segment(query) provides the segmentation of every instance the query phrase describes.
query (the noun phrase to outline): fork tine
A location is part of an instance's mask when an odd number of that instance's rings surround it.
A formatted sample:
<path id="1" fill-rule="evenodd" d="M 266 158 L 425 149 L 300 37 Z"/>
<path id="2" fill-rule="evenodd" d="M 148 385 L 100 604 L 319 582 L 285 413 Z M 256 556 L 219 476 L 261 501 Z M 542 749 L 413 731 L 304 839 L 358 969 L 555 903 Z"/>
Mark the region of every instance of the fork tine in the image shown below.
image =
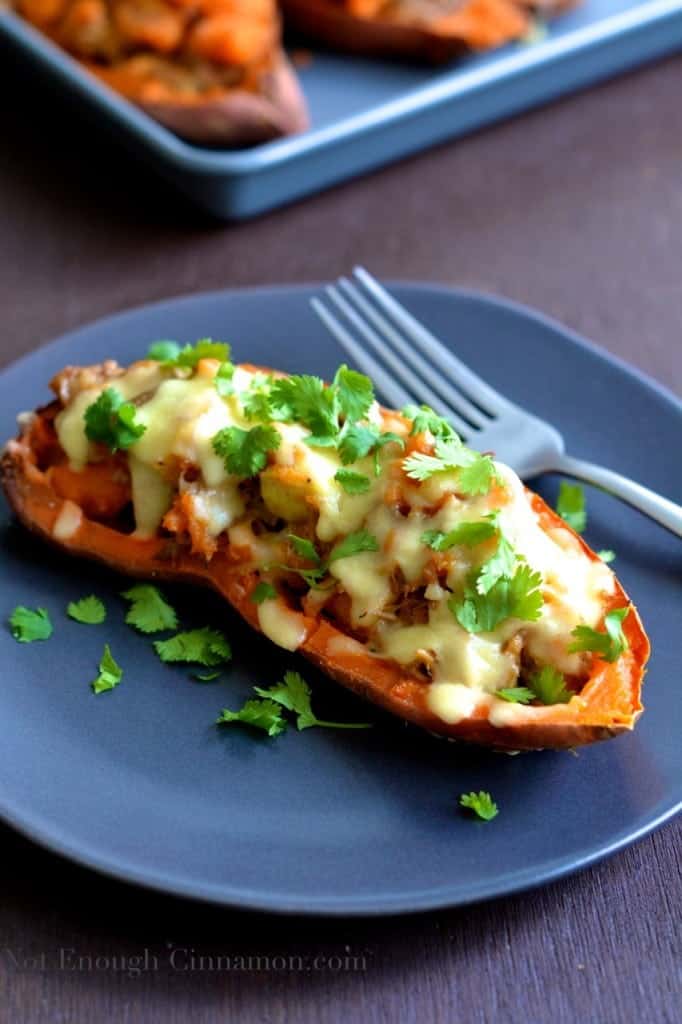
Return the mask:
<path id="1" fill-rule="evenodd" d="M 442 400 L 425 384 L 420 382 L 418 388 L 415 387 L 415 375 L 383 341 L 373 328 L 361 317 L 335 286 L 327 286 L 326 291 L 329 297 L 357 331 L 362 335 L 392 372 L 407 387 L 411 403 L 426 401 L 435 411 L 448 418 L 459 433 L 464 437 L 470 435 L 472 431 L 471 425 L 460 418 L 456 411 Z"/>
<path id="2" fill-rule="evenodd" d="M 395 327 L 365 298 L 360 289 L 344 278 L 340 278 L 339 285 L 347 296 L 386 339 L 379 354 L 385 358 L 385 344 L 391 345 L 414 370 L 440 397 L 450 407 L 466 419 L 473 428 L 483 428 L 490 420 L 479 407 L 475 406 L 460 392 L 452 385 L 451 380 L 432 364 L 419 354 L 418 350 L 408 343 Z M 428 404 L 433 405 L 424 391 L 424 397 Z"/>
<path id="3" fill-rule="evenodd" d="M 488 385 L 455 356 L 430 332 L 396 300 L 363 267 L 357 266 L 354 270 L 354 276 L 372 296 L 380 307 L 391 316 L 423 354 L 452 374 L 458 386 L 474 402 L 491 415 L 496 416 L 510 407 L 511 403 Z"/>
<path id="4" fill-rule="evenodd" d="M 355 365 L 365 373 L 372 378 L 378 390 L 391 405 L 399 409 L 412 402 L 411 396 L 381 368 L 379 364 L 365 352 L 336 317 L 317 298 L 313 298 L 310 303 L 314 311 L 330 332 L 336 339 Z"/>

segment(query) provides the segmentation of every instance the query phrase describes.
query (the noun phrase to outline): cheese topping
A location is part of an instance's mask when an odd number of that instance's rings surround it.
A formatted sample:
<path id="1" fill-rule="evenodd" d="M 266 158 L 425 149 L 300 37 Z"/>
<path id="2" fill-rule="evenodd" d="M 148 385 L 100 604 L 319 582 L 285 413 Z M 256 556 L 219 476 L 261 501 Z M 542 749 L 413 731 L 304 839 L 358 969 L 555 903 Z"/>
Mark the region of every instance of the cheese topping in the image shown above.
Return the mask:
<path id="1" fill-rule="evenodd" d="M 85 433 L 84 413 L 108 385 L 136 405 L 135 416 L 145 432 L 126 449 L 137 536 L 150 538 L 162 525 L 180 531 L 183 520 L 168 518 L 175 502 L 184 500 L 194 550 L 206 536 L 206 558 L 227 544 L 285 588 L 295 586 L 288 599 L 267 600 L 257 607 L 262 633 L 287 650 L 296 650 L 307 636 L 304 616 L 291 608 L 307 589 L 312 613 L 328 614 L 353 634 L 346 643 L 393 661 L 424 681 L 426 703 L 445 722 L 457 722 L 480 707 L 500 727 L 535 711 L 496 699 L 496 690 L 517 685 L 523 666 L 551 666 L 572 679 L 584 678 L 589 655 L 567 653 L 576 625 L 599 626 L 607 597 L 614 592 L 614 576 L 605 564 L 589 559 L 567 529 L 543 530 L 519 478 L 508 468 L 495 462 L 496 484 L 483 493 L 461 494 L 457 469 L 438 472 L 419 482 L 404 475 L 402 447 L 393 441 L 345 466 L 337 447 L 307 444 L 312 432 L 300 422 L 249 420 L 243 402 L 245 391 L 264 380 L 245 368 L 235 368 L 232 394 L 223 397 L 216 388 L 217 361 L 203 359 L 195 372 L 170 370 L 152 362 L 141 362 L 113 379 L 77 392 L 55 420 L 59 441 L 74 471 L 81 471 L 98 452 Z M 492 522 L 513 551 L 517 566 L 526 565 L 541 576 L 542 607 L 536 619 L 505 616 L 489 632 L 468 631 L 455 608 L 483 563 L 494 554 L 496 542 L 457 543 L 439 552 L 423 540 L 426 532 L 450 533 L 458 527 Z M 262 423 L 279 434 L 279 446 L 268 448 L 266 464 L 251 483 L 227 470 L 227 460 L 214 451 L 214 437 L 231 426 L 247 432 Z M 405 441 L 410 425 L 396 414 L 385 413 L 373 403 L 364 422 L 376 431 L 396 431 Z M 316 545 L 317 563 L 293 561 L 289 534 L 301 535 Z M 363 531 L 371 538 L 371 547 L 327 559 L 336 544 Z M 349 494 L 336 476 L 341 468 L 351 469 L 364 486 Z"/>

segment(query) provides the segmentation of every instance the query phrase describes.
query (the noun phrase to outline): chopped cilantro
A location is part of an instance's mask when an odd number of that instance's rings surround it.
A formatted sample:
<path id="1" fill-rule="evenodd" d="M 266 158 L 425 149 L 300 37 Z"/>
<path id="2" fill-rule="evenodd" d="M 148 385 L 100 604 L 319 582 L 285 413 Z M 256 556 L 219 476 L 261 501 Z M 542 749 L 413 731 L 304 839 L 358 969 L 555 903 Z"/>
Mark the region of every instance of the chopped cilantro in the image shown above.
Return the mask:
<path id="1" fill-rule="evenodd" d="M 113 689 L 121 682 L 123 671 L 112 656 L 109 645 L 105 644 L 103 653 L 99 665 L 99 673 L 95 680 L 92 681 L 91 685 L 95 694 L 99 694 Z"/>
<path id="2" fill-rule="evenodd" d="M 213 437 L 212 444 L 214 452 L 224 460 L 226 469 L 229 473 L 244 477 L 252 477 L 267 466 L 267 452 L 277 450 L 281 441 L 280 433 L 273 427 L 260 425 L 247 430 L 237 427 L 224 428 Z"/>
<path id="3" fill-rule="evenodd" d="M 499 813 L 497 804 L 493 800 L 490 794 L 484 790 L 477 793 L 472 791 L 472 792 L 460 795 L 459 802 L 461 807 L 470 810 L 481 819 L 485 821 L 490 821 Z"/>
<path id="4" fill-rule="evenodd" d="M 321 562 L 320 556 L 313 543 L 309 540 L 293 534 L 288 534 L 287 536 L 298 556 L 319 565 Z"/>
<path id="5" fill-rule="evenodd" d="M 454 430 L 450 424 L 427 405 L 418 406 L 408 405 L 402 411 L 403 415 L 412 421 L 411 436 L 428 431 L 435 439 L 449 439 L 456 435 Z"/>
<path id="6" fill-rule="evenodd" d="M 349 535 L 333 547 L 329 555 L 328 563 L 364 552 L 374 552 L 379 550 L 379 545 L 376 538 L 363 529 Z"/>
<path id="7" fill-rule="evenodd" d="M 485 594 L 481 594 L 474 585 L 469 584 L 465 590 L 464 599 L 460 601 L 453 597 L 448 602 L 448 606 L 457 620 L 464 629 L 471 633 L 488 632 L 493 630 L 502 622 L 509 618 L 515 618 L 527 621 L 536 621 L 540 616 L 543 603 L 542 593 L 539 588 L 542 584 L 542 576 L 524 563 L 517 568 L 513 577 L 500 577 Z"/>
<path id="8" fill-rule="evenodd" d="M 259 605 L 268 600 L 275 599 L 277 596 L 277 592 L 274 586 L 270 583 L 265 581 L 260 581 L 251 593 L 251 600 L 255 603 Z"/>
<path id="9" fill-rule="evenodd" d="M 233 379 L 235 370 L 235 366 L 229 362 L 222 362 L 214 378 L 214 382 L 216 390 L 221 397 L 230 397 L 234 392 L 234 388 Z"/>
<path id="10" fill-rule="evenodd" d="M 210 668 L 231 660 L 231 649 L 229 643 L 222 633 L 208 628 L 203 628 L 180 633 L 167 640 L 154 641 L 154 647 L 162 662 L 179 662 L 196 663 Z"/>
<path id="11" fill-rule="evenodd" d="M 174 341 L 166 340 L 160 340 L 151 344 L 147 353 L 147 359 L 165 363 L 171 363 L 176 360 L 180 352 L 180 345 Z"/>
<path id="12" fill-rule="evenodd" d="M 97 625 L 103 623 L 106 618 L 106 608 L 100 599 L 94 595 L 89 595 L 77 601 L 69 603 L 67 607 L 67 615 L 79 623 Z"/>
<path id="13" fill-rule="evenodd" d="M 352 423 L 344 431 L 338 443 L 339 454 L 344 466 L 357 461 L 368 455 L 376 447 L 380 434 L 379 429 L 371 425 Z"/>
<path id="14" fill-rule="evenodd" d="M 321 378 L 308 375 L 296 375 L 274 380 L 270 390 L 270 400 L 271 408 L 277 416 L 287 421 L 297 421 L 309 429 L 313 435 L 334 436 L 338 430 L 338 424 L 334 388 L 328 388 Z"/>
<path id="15" fill-rule="evenodd" d="M 201 673 L 197 672 L 192 674 L 193 678 L 198 681 L 204 683 L 211 682 L 218 678 L 221 674 L 221 670 L 216 670 L 214 671 L 210 671 L 206 673 Z"/>
<path id="16" fill-rule="evenodd" d="M 371 728 L 371 723 L 344 723 L 334 722 L 318 719 L 311 707 L 311 692 L 309 686 L 298 672 L 286 671 L 283 680 L 266 690 L 259 687 L 254 687 L 255 691 L 262 697 L 271 700 L 297 715 L 297 727 L 299 731 L 314 726 L 331 728 L 358 729 Z"/>
<path id="17" fill-rule="evenodd" d="M 12 613 L 9 620 L 12 635 L 17 642 L 24 643 L 46 640 L 52 635 L 53 627 L 47 610 L 43 608 L 31 609 L 24 606 L 18 606 Z"/>
<path id="18" fill-rule="evenodd" d="M 104 444 L 113 452 L 131 447 L 144 433 L 147 427 L 136 420 L 137 408 L 132 402 L 125 402 L 120 392 L 115 387 L 108 387 L 99 396 L 96 401 L 88 406 L 84 413 L 85 433 L 89 440 Z"/>
<path id="19" fill-rule="evenodd" d="M 366 493 L 369 489 L 371 485 L 370 478 L 363 474 L 347 469 L 339 469 L 335 475 L 335 479 L 341 486 L 346 493 L 350 495 L 360 495 Z"/>
<path id="20" fill-rule="evenodd" d="M 482 520 L 480 521 L 468 521 L 460 523 L 453 529 L 446 533 L 434 530 L 426 531 L 421 535 L 421 542 L 439 552 L 447 551 L 454 546 L 461 545 L 471 547 L 475 546 L 495 536 L 498 528 L 492 520 Z"/>
<path id="21" fill-rule="evenodd" d="M 498 543 L 495 552 L 480 568 L 476 579 L 476 590 L 483 595 L 487 594 L 500 579 L 513 576 L 516 563 L 516 553 L 505 536 L 500 532 L 498 536 Z"/>
<path id="22" fill-rule="evenodd" d="M 434 455 L 417 452 L 407 457 L 403 463 L 404 472 L 412 479 L 422 482 L 441 472 L 458 471 L 458 488 L 461 493 L 472 496 L 487 493 L 494 481 L 498 479 L 494 463 L 490 456 L 477 453 L 463 445 L 460 439 L 453 433 L 451 437 L 437 440 Z"/>
<path id="23" fill-rule="evenodd" d="M 526 704 L 530 703 L 536 696 L 535 692 L 529 688 L 521 686 L 522 687 L 503 688 L 495 691 L 495 696 L 509 702 L 513 703 Z"/>
<path id="24" fill-rule="evenodd" d="M 286 730 L 287 724 L 280 706 L 272 700 L 264 699 L 253 699 L 246 702 L 240 710 L 235 712 L 229 709 L 224 709 L 217 720 L 217 724 L 241 723 L 266 732 L 269 736 L 274 737 Z"/>
<path id="25" fill-rule="evenodd" d="M 366 376 L 349 368 L 344 364 L 337 369 L 332 386 L 335 396 L 337 408 L 347 421 L 354 422 L 366 416 L 374 400 L 374 392 L 371 380 Z"/>
<path id="26" fill-rule="evenodd" d="M 610 564 L 615 560 L 616 556 L 615 551 L 608 549 L 603 549 L 597 552 L 598 557 L 606 564 Z"/>
<path id="27" fill-rule="evenodd" d="M 577 484 L 571 484 L 566 481 L 562 480 L 560 486 L 556 507 L 556 511 L 561 518 L 578 533 L 582 533 L 585 529 L 587 520 L 585 496 L 583 488 Z"/>
<path id="28" fill-rule="evenodd" d="M 142 632 L 147 634 L 177 628 L 177 617 L 173 608 L 166 602 L 158 589 L 150 584 L 137 584 L 120 595 L 133 603 L 126 615 L 125 622 Z"/>
<path id="29" fill-rule="evenodd" d="M 568 647 L 569 653 L 584 651 L 594 652 L 608 662 L 615 662 L 621 654 L 628 649 L 628 641 L 623 631 L 622 625 L 630 610 L 630 605 L 623 608 L 613 610 L 606 615 L 604 621 L 606 632 L 602 633 L 584 625 L 578 626 L 573 630 L 571 635 L 575 638 L 575 642 Z"/>
<path id="30" fill-rule="evenodd" d="M 551 666 L 545 666 L 540 671 L 533 674 L 529 679 L 529 683 L 535 696 L 545 705 L 551 705 L 569 702 L 574 694 L 566 687 L 564 675 Z"/>

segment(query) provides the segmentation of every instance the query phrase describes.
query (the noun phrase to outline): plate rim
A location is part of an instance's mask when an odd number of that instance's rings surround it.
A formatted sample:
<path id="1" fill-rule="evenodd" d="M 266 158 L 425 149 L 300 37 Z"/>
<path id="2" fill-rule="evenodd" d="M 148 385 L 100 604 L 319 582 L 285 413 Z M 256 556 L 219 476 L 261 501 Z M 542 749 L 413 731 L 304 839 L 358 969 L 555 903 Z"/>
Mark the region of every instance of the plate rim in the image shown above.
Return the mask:
<path id="1" fill-rule="evenodd" d="M 359 897 L 283 898 L 280 894 L 184 880 L 171 873 L 142 869 L 117 858 L 106 857 L 91 848 L 91 842 L 83 843 L 63 836 L 59 826 L 49 825 L 44 816 L 23 812 L 4 794 L 0 781 L 0 819 L 23 836 L 48 851 L 106 877 L 153 891 L 233 909 L 310 917 L 374 917 L 420 913 L 463 906 L 512 895 L 552 883 L 580 871 L 632 845 L 675 818 L 682 810 L 682 785 L 671 791 L 671 798 L 660 801 L 654 814 L 634 829 L 623 829 L 589 851 L 548 861 L 538 875 L 537 868 L 526 868 L 471 887 L 469 893 L 454 895 L 452 888 L 435 889 Z M 682 400 L 655 379 L 550 316 L 514 300 L 478 290 L 411 280 L 386 280 L 388 288 L 430 294 L 492 306 L 536 322 L 561 336 L 566 341 L 631 377 L 682 416 Z M 0 368 L 0 378 L 18 371 L 37 355 L 73 344 L 82 335 L 106 325 L 122 324 L 143 312 L 249 295 L 310 293 L 323 290 L 325 281 L 209 290 L 169 297 L 109 314 L 58 335 Z"/>

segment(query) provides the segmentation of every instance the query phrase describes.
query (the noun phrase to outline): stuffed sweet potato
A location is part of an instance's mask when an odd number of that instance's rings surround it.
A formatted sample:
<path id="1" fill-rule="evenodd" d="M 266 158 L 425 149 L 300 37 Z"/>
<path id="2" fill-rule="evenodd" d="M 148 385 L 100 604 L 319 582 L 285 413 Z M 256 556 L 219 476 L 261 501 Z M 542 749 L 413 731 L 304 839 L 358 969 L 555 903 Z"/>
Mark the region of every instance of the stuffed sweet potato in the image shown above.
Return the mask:
<path id="1" fill-rule="evenodd" d="M 95 75 L 179 135 L 196 142 L 228 144 L 258 142 L 305 129 L 307 122 L 305 103 L 295 75 L 281 48 L 279 19 L 275 0 L 14 0 L 17 11 L 82 62 Z"/>
<path id="2" fill-rule="evenodd" d="M 526 36 L 536 15 L 548 17 L 574 5 L 579 0 L 282 0 L 281 6 L 290 25 L 330 47 L 363 54 L 424 60 L 433 63 L 442 63 L 467 51 L 491 49 Z"/>
<path id="3" fill-rule="evenodd" d="M 254 628 L 288 651 L 298 651 L 339 682 L 398 716 L 439 734 L 505 749 L 574 747 L 632 729 L 641 711 L 640 689 L 650 647 L 638 615 L 613 573 L 566 524 L 504 466 L 465 447 L 449 425 L 425 407 L 393 412 L 376 405 L 370 380 L 342 366 L 329 387 L 316 377 L 280 375 L 230 363 L 226 345 L 203 342 L 181 349 L 164 342 L 150 351 L 155 356 L 123 369 L 114 362 L 62 371 L 52 383 L 57 400 L 23 419 L 20 437 L 8 443 L 1 463 L 2 482 L 11 506 L 26 527 L 72 554 L 94 558 L 130 575 L 208 584 L 220 592 Z"/>

